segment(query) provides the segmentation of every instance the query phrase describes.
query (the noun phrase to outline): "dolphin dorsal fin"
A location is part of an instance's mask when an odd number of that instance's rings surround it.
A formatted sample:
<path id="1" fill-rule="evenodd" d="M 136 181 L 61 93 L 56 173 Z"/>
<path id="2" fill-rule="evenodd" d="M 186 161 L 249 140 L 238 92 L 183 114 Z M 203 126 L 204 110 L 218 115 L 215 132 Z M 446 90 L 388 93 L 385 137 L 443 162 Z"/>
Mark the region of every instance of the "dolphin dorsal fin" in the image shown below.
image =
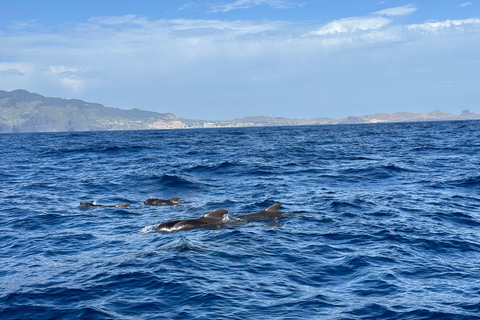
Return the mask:
<path id="1" fill-rule="evenodd" d="M 279 211 L 279 207 L 283 204 L 279 203 L 277 203 L 271 206 L 264 210 L 267 211 Z"/>
<path id="2" fill-rule="evenodd" d="M 203 218 L 208 218 L 212 219 L 222 220 L 224 215 L 228 213 L 228 211 L 223 209 L 218 209 L 213 211 L 212 211 L 204 215 Z"/>

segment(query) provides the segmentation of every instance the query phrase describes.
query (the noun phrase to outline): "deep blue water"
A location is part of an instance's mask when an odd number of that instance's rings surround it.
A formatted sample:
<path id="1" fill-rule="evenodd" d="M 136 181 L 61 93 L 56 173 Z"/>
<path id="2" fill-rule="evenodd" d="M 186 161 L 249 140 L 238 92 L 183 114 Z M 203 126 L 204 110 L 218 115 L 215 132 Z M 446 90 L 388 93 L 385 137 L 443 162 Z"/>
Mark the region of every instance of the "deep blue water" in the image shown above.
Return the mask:
<path id="1" fill-rule="evenodd" d="M 189 130 L 26 134 L 0 134 L 0 319 L 421 319 L 480 319 L 480 121 L 454 122 Z M 154 232 L 160 222 L 197 217 L 217 208 L 228 209 L 231 222 L 218 227 L 168 233 Z M 238 223 L 234 217 L 264 209 L 277 202 L 283 203 L 281 209 L 292 214 L 278 220 Z M 169 198 L 182 197 L 180 206 L 158 207 L 142 205 L 148 197 Z M 94 202 L 107 205 L 128 201 L 130 208 L 78 208 L 80 202 Z"/>

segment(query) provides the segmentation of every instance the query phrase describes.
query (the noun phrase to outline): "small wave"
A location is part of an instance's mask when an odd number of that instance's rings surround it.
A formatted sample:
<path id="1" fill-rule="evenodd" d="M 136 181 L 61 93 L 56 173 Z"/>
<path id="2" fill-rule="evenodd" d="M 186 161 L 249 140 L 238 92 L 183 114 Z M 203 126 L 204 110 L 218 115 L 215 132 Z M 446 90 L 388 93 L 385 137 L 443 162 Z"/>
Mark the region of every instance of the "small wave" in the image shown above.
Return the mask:
<path id="1" fill-rule="evenodd" d="M 258 176 L 256 177 L 265 176 L 269 176 L 273 174 L 275 172 L 273 168 L 271 169 L 263 168 L 259 168 L 257 169 L 253 169 L 241 174 L 244 175 L 246 174 L 250 176 Z"/>
<path id="2" fill-rule="evenodd" d="M 376 297 L 380 297 L 384 296 L 393 295 L 400 291 L 399 287 L 392 283 L 381 279 L 370 279 L 361 281 L 355 285 L 356 288 L 352 290 L 356 294 L 360 296 Z"/>
<path id="3" fill-rule="evenodd" d="M 60 148 L 54 148 L 41 152 L 39 155 L 43 157 L 46 156 L 58 155 L 71 154 L 69 155 L 76 154 L 109 154 L 113 153 L 116 154 L 132 152 L 139 152 L 148 148 L 141 146 L 127 146 L 121 147 L 116 145 L 110 146 L 93 146 L 89 145 L 84 147 Z"/>
<path id="4" fill-rule="evenodd" d="M 437 253 L 457 254 L 462 253 L 471 252 L 480 253 L 480 244 L 475 243 L 465 240 L 448 240 L 450 241 L 431 239 L 417 239 L 413 244 L 419 248 Z"/>
<path id="5" fill-rule="evenodd" d="M 473 176 L 465 178 L 455 180 L 448 182 L 445 183 L 445 184 L 457 187 L 472 188 L 476 188 L 480 187 L 480 177 L 478 174 L 477 176 Z"/>
<path id="6" fill-rule="evenodd" d="M 234 168 L 241 166 L 240 164 L 228 161 L 224 161 L 224 162 L 219 163 L 199 164 L 186 169 L 186 171 L 191 172 L 196 172 L 200 173 L 207 172 L 227 172 Z"/>
<path id="7" fill-rule="evenodd" d="M 477 303 L 473 302 L 469 304 L 467 303 L 463 303 L 459 304 L 459 307 L 470 312 L 472 312 L 478 314 L 480 313 L 480 302 Z"/>
<path id="8" fill-rule="evenodd" d="M 478 221 L 472 216 L 468 214 L 460 212 L 456 211 L 458 212 L 444 213 L 440 212 L 436 212 L 433 216 L 435 219 L 447 221 L 459 224 L 470 226 L 480 226 L 480 221 Z"/>
<path id="9" fill-rule="evenodd" d="M 350 168 L 340 171 L 344 174 L 361 175 L 367 175 L 373 177 L 383 177 L 388 176 L 386 177 L 392 176 L 396 173 L 407 172 L 412 172 L 412 170 L 395 165 L 392 164 L 390 165 L 373 166 L 362 168 Z"/>
<path id="10" fill-rule="evenodd" d="M 158 183 L 166 187 L 185 188 L 197 188 L 199 183 L 195 183 L 187 179 L 174 175 L 164 175 L 158 179 Z"/>
<path id="11" fill-rule="evenodd" d="M 349 208 L 360 209 L 361 207 L 358 203 L 354 203 L 346 201 L 332 201 L 329 203 L 329 207 L 333 209 L 342 209 Z"/>
<path id="12" fill-rule="evenodd" d="M 203 187 L 203 183 L 196 181 L 191 180 L 191 178 L 186 178 L 176 175 L 165 174 L 158 176 L 159 175 L 145 176 L 141 178 L 135 178 L 142 181 L 147 185 L 152 185 L 158 187 L 162 187 L 172 189 L 197 189 Z"/>
<path id="13" fill-rule="evenodd" d="M 203 252 L 209 250 L 209 243 L 203 243 L 202 241 L 192 240 L 183 237 L 181 238 L 175 237 L 173 241 L 166 243 L 159 248 L 160 249 L 168 251 L 179 252 L 191 251 L 196 252 Z"/>
<path id="14" fill-rule="evenodd" d="M 453 147 L 447 147 L 440 145 L 426 145 L 424 146 L 418 146 L 411 149 L 410 152 L 412 152 L 431 153 L 433 151 L 438 151 L 444 153 L 448 153 L 446 152 L 453 154 L 457 153 L 459 150 L 459 148 Z"/>
<path id="15" fill-rule="evenodd" d="M 115 313 L 107 313 L 106 311 L 100 310 L 96 307 L 90 307 L 64 308 L 54 308 L 51 306 L 45 306 L 36 304 L 28 305 L 22 304 L 20 305 L 12 305 L 2 310 L 2 314 L 3 314 L 12 319 L 38 319 L 40 314 L 43 319 L 112 319 L 116 318 Z M 50 299 L 58 301 L 58 297 L 54 297 L 44 296 L 43 299 Z M 68 291 L 64 294 L 74 297 L 78 297 L 75 295 L 71 295 Z"/>
<path id="16" fill-rule="evenodd" d="M 206 202 L 203 206 L 207 207 L 205 208 L 210 208 L 213 210 L 217 209 L 218 208 L 231 208 L 237 206 L 238 204 L 236 201 L 228 199 L 217 199 L 220 201 L 210 201 Z"/>

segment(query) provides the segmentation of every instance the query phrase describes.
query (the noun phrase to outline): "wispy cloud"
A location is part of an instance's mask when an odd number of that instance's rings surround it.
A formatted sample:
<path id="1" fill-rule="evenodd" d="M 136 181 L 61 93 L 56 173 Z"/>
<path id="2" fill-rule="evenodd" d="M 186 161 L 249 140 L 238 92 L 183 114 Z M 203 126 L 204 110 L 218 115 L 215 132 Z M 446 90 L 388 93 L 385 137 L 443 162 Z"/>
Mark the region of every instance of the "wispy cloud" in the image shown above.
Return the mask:
<path id="1" fill-rule="evenodd" d="M 329 22 L 318 30 L 312 32 L 309 34 L 318 35 L 326 35 L 343 34 L 363 32 L 382 29 L 392 23 L 392 19 L 383 17 L 381 16 L 387 16 L 391 17 L 411 14 L 418 9 L 412 5 L 405 5 L 405 6 L 390 8 L 374 12 L 370 15 L 366 16 L 354 17 L 340 19 Z"/>
<path id="2" fill-rule="evenodd" d="M 303 1 L 287 0 L 238 0 L 234 2 L 226 3 L 217 5 L 213 5 L 210 12 L 227 12 L 232 10 L 241 9 L 246 9 L 261 5 L 266 5 L 278 9 L 286 9 L 303 6 L 304 2 Z"/>
<path id="3" fill-rule="evenodd" d="M 54 81 L 58 81 L 62 86 L 74 92 L 79 92 L 84 85 L 84 80 L 80 79 L 79 75 L 79 71 L 78 69 L 61 65 L 52 65 L 47 68 L 47 74 L 51 76 Z"/>
<path id="4" fill-rule="evenodd" d="M 391 20 L 386 18 L 380 17 L 355 17 L 336 20 L 329 23 L 324 26 L 318 30 L 311 32 L 311 34 L 318 35 L 331 35 L 343 33 L 347 33 L 360 31 L 375 30 L 379 29 L 389 24 Z"/>
<path id="5" fill-rule="evenodd" d="M 472 4 L 472 2 L 467 2 L 457 5 L 460 7 L 464 7 L 468 6 Z"/>
<path id="6" fill-rule="evenodd" d="M 420 24 L 412 24 L 405 27 L 410 30 L 417 30 L 426 31 L 431 33 L 445 31 L 451 29 L 461 31 L 468 27 L 475 28 L 480 28 L 480 18 L 469 18 L 471 19 L 455 20 L 433 21 L 428 21 L 424 23 Z"/>
<path id="7" fill-rule="evenodd" d="M 416 11 L 417 9 L 414 5 L 410 4 L 408 4 L 408 5 L 390 8 L 389 8 L 374 12 L 374 14 L 390 16 L 395 16 L 408 15 Z"/>
<path id="8" fill-rule="evenodd" d="M 180 11 L 183 10 L 191 10 L 196 9 L 200 6 L 199 5 L 197 2 L 189 2 L 187 3 L 177 9 Z"/>
<path id="9" fill-rule="evenodd" d="M 4 75 L 5 76 L 23 76 L 30 71 L 28 64 L 22 63 L 0 63 L 0 74 Z"/>

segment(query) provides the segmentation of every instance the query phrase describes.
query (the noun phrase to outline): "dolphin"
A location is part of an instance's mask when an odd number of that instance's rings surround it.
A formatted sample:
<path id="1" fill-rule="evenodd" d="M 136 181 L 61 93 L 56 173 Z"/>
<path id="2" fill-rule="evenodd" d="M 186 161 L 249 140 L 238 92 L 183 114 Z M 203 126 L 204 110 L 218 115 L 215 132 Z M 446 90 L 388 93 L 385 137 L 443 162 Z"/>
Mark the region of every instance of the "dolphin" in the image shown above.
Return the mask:
<path id="1" fill-rule="evenodd" d="M 219 224 L 222 220 L 224 215 L 228 213 L 228 211 L 223 209 L 219 209 L 212 211 L 197 219 L 193 219 L 179 220 L 163 223 L 156 227 L 156 231 L 175 231 L 193 229 L 193 228 L 206 226 Z"/>
<path id="2" fill-rule="evenodd" d="M 254 219 L 277 218 L 282 216 L 285 212 L 280 211 L 279 208 L 281 205 L 281 203 L 277 203 L 273 205 L 262 211 L 254 213 L 238 216 L 238 218 L 249 219 Z"/>
<path id="3" fill-rule="evenodd" d="M 83 208 L 96 207 L 128 207 L 131 205 L 128 203 L 121 203 L 114 205 L 102 205 L 94 203 L 82 202 L 81 202 L 79 206 L 79 207 Z"/>
<path id="4" fill-rule="evenodd" d="M 159 206 L 172 205 L 178 205 L 179 203 L 179 197 L 173 197 L 173 198 L 166 200 L 161 199 L 151 198 L 145 201 L 144 204 L 149 205 Z"/>

